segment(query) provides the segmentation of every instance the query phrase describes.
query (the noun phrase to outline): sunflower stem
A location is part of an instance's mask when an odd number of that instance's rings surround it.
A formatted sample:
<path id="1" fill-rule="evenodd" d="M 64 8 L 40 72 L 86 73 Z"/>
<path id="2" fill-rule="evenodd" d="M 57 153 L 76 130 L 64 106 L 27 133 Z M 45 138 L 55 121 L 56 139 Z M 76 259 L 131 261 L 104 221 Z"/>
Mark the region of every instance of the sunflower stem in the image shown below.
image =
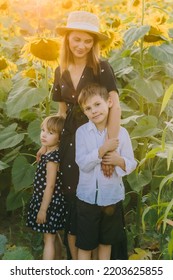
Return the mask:
<path id="1" fill-rule="evenodd" d="M 49 93 L 48 80 L 48 68 L 46 65 L 45 70 L 45 88 Z M 47 117 L 50 113 L 50 103 L 48 95 L 46 98 L 46 115 Z"/>

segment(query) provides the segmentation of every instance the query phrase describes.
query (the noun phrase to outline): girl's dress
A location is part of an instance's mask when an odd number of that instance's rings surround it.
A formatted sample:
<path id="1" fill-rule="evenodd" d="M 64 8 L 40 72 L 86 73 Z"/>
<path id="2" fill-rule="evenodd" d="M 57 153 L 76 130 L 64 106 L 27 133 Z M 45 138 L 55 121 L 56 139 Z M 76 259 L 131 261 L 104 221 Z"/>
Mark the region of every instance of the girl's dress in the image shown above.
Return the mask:
<path id="1" fill-rule="evenodd" d="M 55 151 L 42 155 L 35 174 L 34 185 L 33 183 L 34 191 L 32 197 L 30 201 L 29 208 L 27 215 L 27 220 L 26 225 L 34 230 L 38 232 L 55 234 L 59 230 L 63 229 L 64 227 L 66 211 L 65 210 L 65 205 L 64 196 L 61 189 L 62 188 L 62 184 L 59 179 L 59 172 L 57 172 L 57 177 L 54 191 L 51 202 L 47 210 L 46 223 L 42 224 L 36 224 L 37 214 L 40 208 L 44 192 L 46 185 L 46 165 L 49 161 L 59 163 L 59 153 L 56 149 Z"/>

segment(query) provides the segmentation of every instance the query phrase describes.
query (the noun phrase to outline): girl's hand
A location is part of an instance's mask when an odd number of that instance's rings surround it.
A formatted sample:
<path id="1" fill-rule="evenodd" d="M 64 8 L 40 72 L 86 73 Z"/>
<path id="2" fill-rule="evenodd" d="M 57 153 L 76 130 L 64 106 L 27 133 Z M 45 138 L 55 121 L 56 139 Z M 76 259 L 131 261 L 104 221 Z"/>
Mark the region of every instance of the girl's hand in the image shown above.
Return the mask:
<path id="1" fill-rule="evenodd" d="M 46 212 L 47 211 L 43 210 L 40 209 L 37 215 L 36 223 L 41 224 L 46 223 Z"/>
<path id="2" fill-rule="evenodd" d="M 47 149 L 46 148 L 45 146 L 42 146 L 38 151 L 36 155 L 36 161 L 39 162 L 41 158 L 41 155 L 45 154 Z"/>
<path id="3" fill-rule="evenodd" d="M 104 164 L 102 161 L 101 166 L 101 168 L 103 172 L 104 176 L 109 177 L 111 177 L 115 169 L 115 166 L 113 165 Z"/>

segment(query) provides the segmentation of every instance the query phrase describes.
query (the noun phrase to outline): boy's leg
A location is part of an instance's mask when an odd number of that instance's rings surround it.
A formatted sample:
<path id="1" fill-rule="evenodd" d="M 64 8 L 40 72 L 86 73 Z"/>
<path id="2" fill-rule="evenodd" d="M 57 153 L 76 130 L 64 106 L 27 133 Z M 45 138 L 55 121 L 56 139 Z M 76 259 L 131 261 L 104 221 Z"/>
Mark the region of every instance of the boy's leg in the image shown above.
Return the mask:
<path id="1" fill-rule="evenodd" d="M 44 233 L 44 245 L 43 256 L 43 260 L 54 260 L 55 258 L 55 242 L 56 234 L 46 233 Z"/>
<path id="2" fill-rule="evenodd" d="M 110 260 L 111 254 L 111 245 L 109 245 L 99 244 L 98 249 L 98 259 L 101 260 Z"/>
<path id="3" fill-rule="evenodd" d="M 91 250 L 88 250 L 78 249 L 78 260 L 91 260 Z"/>

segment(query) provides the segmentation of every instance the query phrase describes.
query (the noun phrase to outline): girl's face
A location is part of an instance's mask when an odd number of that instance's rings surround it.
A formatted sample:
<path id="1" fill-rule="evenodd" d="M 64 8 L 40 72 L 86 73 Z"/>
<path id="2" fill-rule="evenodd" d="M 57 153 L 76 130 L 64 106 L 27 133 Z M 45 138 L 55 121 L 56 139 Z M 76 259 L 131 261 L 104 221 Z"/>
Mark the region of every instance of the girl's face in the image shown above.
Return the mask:
<path id="1" fill-rule="evenodd" d="M 41 126 L 41 131 L 40 136 L 41 144 L 46 147 L 48 151 L 52 151 L 56 149 L 58 147 L 59 137 L 59 133 L 51 131 L 47 129 L 46 123 L 43 123 L 42 128 Z"/>
<path id="2" fill-rule="evenodd" d="M 80 31 L 72 31 L 69 35 L 68 40 L 69 38 L 69 47 L 75 59 L 76 58 L 87 58 L 88 53 L 89 53 L 92 48 L 94 43 L 94 39 L 93 36 L 88 33 Z"/>

